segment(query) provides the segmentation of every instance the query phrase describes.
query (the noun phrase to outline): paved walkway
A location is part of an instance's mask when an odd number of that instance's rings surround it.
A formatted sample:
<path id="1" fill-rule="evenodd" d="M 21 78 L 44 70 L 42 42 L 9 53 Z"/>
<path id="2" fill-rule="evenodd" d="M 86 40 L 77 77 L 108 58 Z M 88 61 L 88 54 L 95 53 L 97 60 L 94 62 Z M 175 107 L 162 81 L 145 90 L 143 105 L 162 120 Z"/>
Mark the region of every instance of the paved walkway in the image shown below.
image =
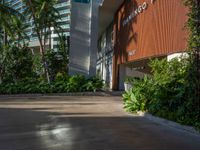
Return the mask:
<path id="1" fill-rule="evenodd" d="M 122 102 L 120 97 L 61 97 L 51 96 L 51 97 L 7 98 L 0 98 L 0 150 L 180 150 L 200 150 L 200 137 L 198 136 L 183 132 L 154 123 L 144 118 L 125 113 L 122 108 Z"/>

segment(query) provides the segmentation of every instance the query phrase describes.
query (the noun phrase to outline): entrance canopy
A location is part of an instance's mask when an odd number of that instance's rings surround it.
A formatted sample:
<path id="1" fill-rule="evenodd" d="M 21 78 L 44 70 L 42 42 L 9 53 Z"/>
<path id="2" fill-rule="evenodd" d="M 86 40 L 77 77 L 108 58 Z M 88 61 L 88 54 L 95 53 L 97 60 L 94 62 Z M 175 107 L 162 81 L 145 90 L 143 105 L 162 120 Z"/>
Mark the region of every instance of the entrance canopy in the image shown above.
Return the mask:
<path id="1" fill-rule="evenodd" d="M 100 6 L 99 15 L 99 35 L 101 35 L 113 20 L 116 12 L 120 6 L 123 2 L 125 0 L 104 0 L 102 4 L 102 6 Z"/>

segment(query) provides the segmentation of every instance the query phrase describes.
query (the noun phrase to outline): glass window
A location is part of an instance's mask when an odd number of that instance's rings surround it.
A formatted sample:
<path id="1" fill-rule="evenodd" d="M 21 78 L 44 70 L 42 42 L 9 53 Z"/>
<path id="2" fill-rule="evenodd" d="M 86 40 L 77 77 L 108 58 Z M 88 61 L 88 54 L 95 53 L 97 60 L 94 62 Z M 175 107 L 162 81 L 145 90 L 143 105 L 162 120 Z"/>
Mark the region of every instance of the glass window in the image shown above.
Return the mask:
<path id="1" fill-rule="evenodd" d="M 90 3 L 90 0 L 73 0 L 73 2 L 86 3 Z"/>

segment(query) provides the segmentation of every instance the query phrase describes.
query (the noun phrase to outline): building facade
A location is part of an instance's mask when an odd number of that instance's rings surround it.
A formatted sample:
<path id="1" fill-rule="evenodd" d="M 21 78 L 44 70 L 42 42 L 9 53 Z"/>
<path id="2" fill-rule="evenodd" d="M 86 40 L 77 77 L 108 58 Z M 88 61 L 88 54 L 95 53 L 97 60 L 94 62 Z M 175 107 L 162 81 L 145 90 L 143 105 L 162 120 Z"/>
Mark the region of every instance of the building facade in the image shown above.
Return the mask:
<path id="1" fill-rule="evenodd" d="M 55 5 L 55 7 L 59 12 L 62 18 L 58 22 L 64 31 L 65 36 L 69 37 L 67 41 L 69 45 L 70 50 L 69 51 L 69 58 L 70 62 L 69 65 L 69 74 L 71 75 L 78 74 L 82 74 L 88 77 L 96 75 L 96 61 L 97 51 L 98 29 L 98 14 L 99 6 L 101 5 L 103 0 L 58 0 L 58 4 Z M 26 33 L 30 39 L 29 46 L 30 47 L 36 50 L 39 50 L 39 42 L 36 34 L 34 30 L 34 25 L 33 20 L 29 20 L 27 16 L 26 24 L 30 27 L 26 29 Z M 58 35 L 54 31 L 53 27 L 51 30 L 51 39 L 46 39 L 46 46 L 50 47 L 55 50 L 58 45 Z M 25 7 L 21 0 L 5 0 L 11 7 L 17 10 L 23 14 Z"/>
<path id="2" fill-rule="evenodd" d="M 182 0 L 59 0 L 59 3 L 55 6 L 59 11 L 63 19 L 59 23 L 63 28 L 66 36 L 70 36 L 69 65 L 69 75 L 82 74 L 88 77 L 96 75 L 100 76 L 105 82 L 108 88 L 124 90 L 124 80 L 127 76 L 142 77 L 146 74 L 150 74 L 151 70 L 148 65 L 150 59 L 159 58 L 166 58 L 170 59 L 174 57 L 179 56 L 186 50 L 188 34 L 185 28 L 185 24 L 187 20 L 187 10 Z M 34 27 L 31 20 L 26 23 L 31 25 L 27 30 L 27 34 L 31 37 L 31 42 L 30 46 L 35 46 L 39 45 L 34 32 Z M 8 2 L 16 9 L 22 12 L 24 11 L 23 4 L 20 0 L 5 0 Z M 55 48 L 58 40 L 58 37 L 52 29 L 52 34 L 53 40 L 49 43 L 53 43 L 52 48 Z"/>
<path id="3" fill-rule="evenodd" d="M 176 56 L 182 54 L 186 50 L 187 44 L 187 40 L 188 34 L 185 28 L 185 24 L 187 20 L 187 10 L 182 1 L 183 0 L 124 0 L 120 1 L 116 8 L 112 7 L 112 18 L 109 25 L 105 20 L 101 21 L 99 26 L 104 25 L 104 29 L 99 31 L 100 34 L 99 39 L 100 43 L 98 49 L 102 54 L 101 60 L 105 60 L 102 64 L 101 68 L 108 68 L 106 69 L 100 69 L 100 73 L 101 73 L 104 80 L 110 79 L 109 86 L 113 89 L 117 89 L 124 90 L 124 80 L 126 76 L 141 77 L 145 74 L 150 74 L 151 71 L 148 65 L 150 59 L 159 58 L 164 58 Z M 108 56 L 111 54 L 106 53 L 106 47 L 111 47 L 108 45 L 112 45 L 112 57 Z M 105 0 L 105 4 L 103 4 L 100 10 L 104 11 L 108 6 Z M 111 68 L 106 62 L 112 62 Z M 102 15 L 103 19 L 107 19 L 105 15 Z M 110 31 L 110 24 L 112 25 L 112 29 Z M 100 15 L 105 13 L 101 12 L 100 11 Z M 113 36 L 105 36 L 109 34 Z M 113 0 L 106 0 L 110 2 Z"/>
<path id="4" fill-rule="evenodd" d="M 59 12 L 61 16 L 61 18 L 58 22 L 62 28 L 64 32 L 63 34 L 66 36 L 70 36 L 70 27 L 71 5 L 71 1 L 69 0 L 59 0 L 55 7 Z M 30 41 L 29 46 L 36 49 L 39 49 L 39 42 L 36 34 L 34 30 L 34 25 L 33 20 L 29 20 L 28 17 L 29 16 L 25 16 L 27 19 L 25 23 L 28 27 L 25 31 L 28 36 Z M 13 8 L 17 10 L 21 13 L 23 14 L 24 10 L 25 10 L 25 6 L 22 1 L 23 0 L 5 0 L 5 2 Z M 52 38 L 50 42 L 48 38 L 47 45 L 51 44 L 51 48 L 54 49 L 57 47 L 58 41 L 58 35 L 55 33 L 53 27 L 51 30 L 51 36 Z"/>
<path id="5" fill-rule="evenodd" d="M 97 61 L 97 76 L 101 77 L 105 82 L 106 87 L 108 88 L 112 88 L 112 81 L 113 63 L 114 45 L 114 41 L 113 37 L 114 31 L 113 33 L 114 22 L 111 22 L 111 23 L 99 38 L 98 43 Z"/>
<path id="6" fill-rule="evenodd" d="M 69 67 L 69 74 L 72 75 L 76 74 L 80 74 L 84 75 L 88 77 L 96 75 L 96 63 L 98 32 L 98 21 L 99 7 L 101 4 L 101 0 L 72 0 L 71 5 L 71 18 L 70 39 L 70 49 L 69 56 L 70 60 Z"/>

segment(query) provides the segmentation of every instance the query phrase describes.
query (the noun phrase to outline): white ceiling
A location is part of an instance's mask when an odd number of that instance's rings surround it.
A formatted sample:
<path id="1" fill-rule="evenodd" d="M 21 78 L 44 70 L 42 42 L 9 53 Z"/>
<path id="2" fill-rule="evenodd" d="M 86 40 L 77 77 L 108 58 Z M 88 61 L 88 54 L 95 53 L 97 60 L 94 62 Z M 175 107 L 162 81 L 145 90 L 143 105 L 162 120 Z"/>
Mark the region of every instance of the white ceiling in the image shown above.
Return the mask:
<path id="1" fill-rule="evenodd" d="M 99 15 L 99 35 L 103 34 L 101 33 L 105 31 L 106 27 L 108 27 L 111 22 L 113 21 L 115 13 L 118 9 L 120 5 L 121 5 L 124 0 L 104 0 L 103 4 L 104 5 L 100 6 Z"/>

